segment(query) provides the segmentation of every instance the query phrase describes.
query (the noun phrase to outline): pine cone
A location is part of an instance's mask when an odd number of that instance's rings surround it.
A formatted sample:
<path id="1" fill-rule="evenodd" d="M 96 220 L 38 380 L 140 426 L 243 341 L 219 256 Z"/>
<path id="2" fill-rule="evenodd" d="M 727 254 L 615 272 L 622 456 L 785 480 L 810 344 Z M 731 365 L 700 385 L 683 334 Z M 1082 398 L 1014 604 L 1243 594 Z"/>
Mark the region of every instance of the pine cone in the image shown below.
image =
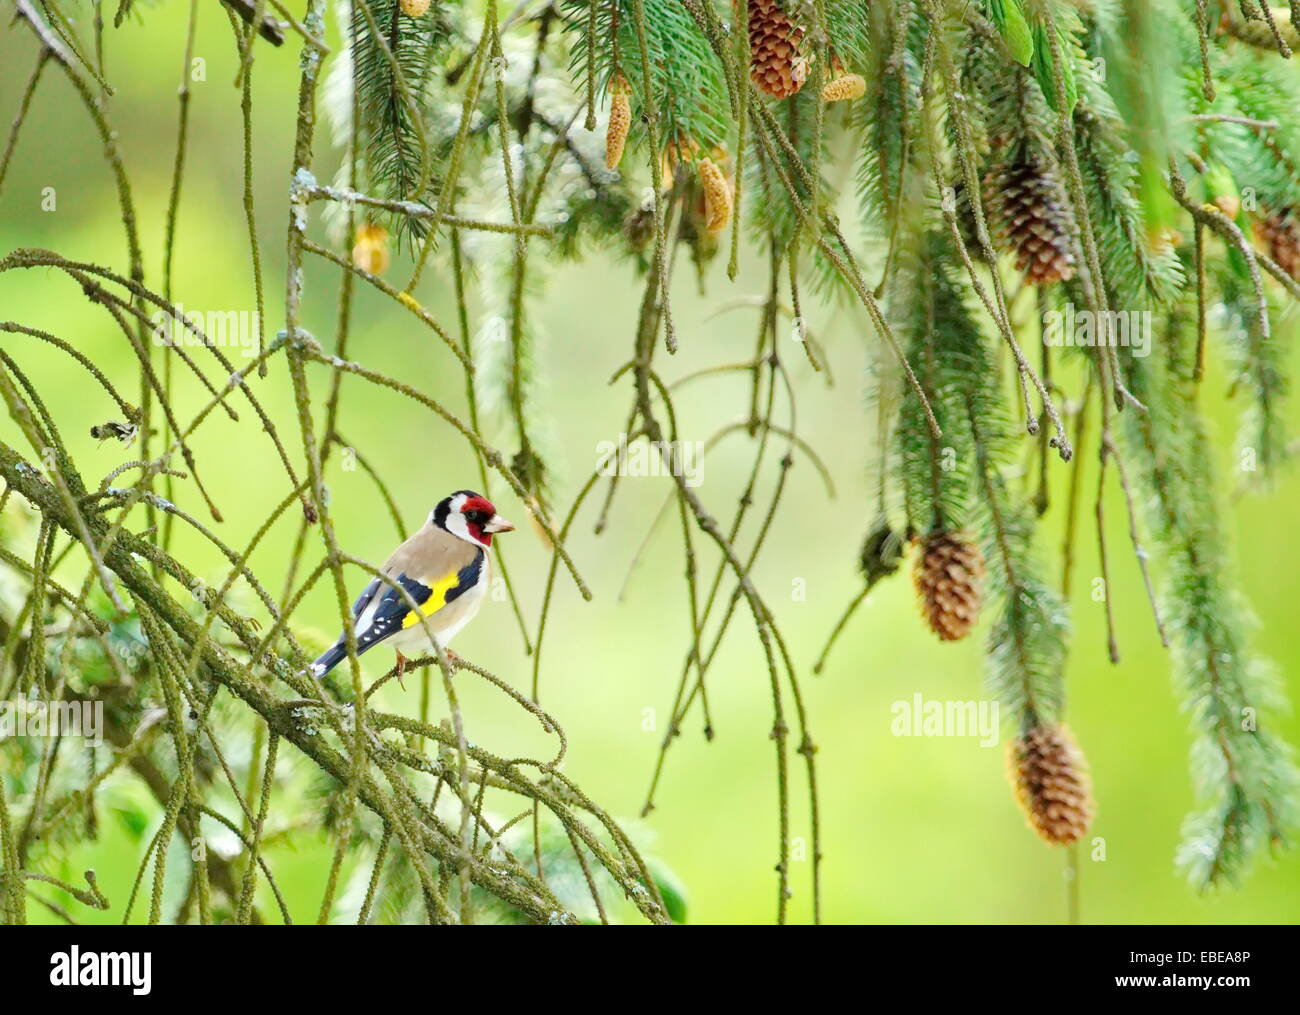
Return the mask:
<path id="1" fill-rule="evenodd" d="M 608 170 L 616 169 L 622 158 L 631 122 L 631 112 L 628 83 L 620 76 L 616 81 L 612 91 L 610 115 L 607 130 L 605 163 Z"/>
<path id="2" fill-rule="evenodd" d="M 381 275 L 388 267 L 390 260 L 387 243 L 389 233 L 383 226 L 372 223 L 365 223 L 358 227 L 352 251 L 352 261 L 356 266 L 373 275 Z"/>
<path id="3" fill-rule="evenodd" d="M 1255 222 L 1255 233 L 1271 258 L 1292 278 L 1300 282 L 1300 217 L 1293 208 L 1288 206 L 1272 213 L 1266 218 Z"/>
<path id="4" fill-rule="evenodd" d="M 704 200 L 704 219 L 707 232 L 715 234 L 723 230 L 730 221 L 732 213 L 732 195 L 731 188 L 722 170 L 709 158 L 705 157 L 698 161 L 698 173 Z"/>
<path id="5" fill-rule="evenodd" d="M 1031 156 L 1022 158 L 990 174 L 986 181 L 986 208 L 992 208 L 1000 223 L 1000 235 L 1016 250 L 1016 264 L 1031 284 L 1044 285 L 1072 278 L 1076 271 L 1071 239 L 1076 229 L 1073 216 L 1066 202 L 1060 181 L 1038 159 Z"/>
<path id="6" fill-rule="evenodd" d="M 1096 810 L 1085 759 L 1065 724 L 1038 724 L 1022 736 L 1008 741 L 1006 755 L 1008 776 L 1014 787 L 1018 803 L 1034 831 L 1052 845 L 1069 845 L 1086 835 Z"/>
<path id="7" fill-rule="evenodd" d="M 985 572 L 983 557 L 977 545 L 964 533 L 952 533 L 936 530 L 928 536 L 914 565 L 913 577 L 923 613 L 931 629 L 944 641 L 956 641 L 967 635 L 977 620 L 982 598 L 982 585 Z"/>
<path id="8" fill-rule="evenodd" d="M 837 77 L 827 82 L 823 87 L 821 95 L 823 101 L 828 103 L 859 98 L 865 94 L 865 80 L 858 74 L 845 74 Z"/>
<path id="9" fill-rule="evenodd" d="M 774 97 L 785 98 L 798 92 L 807 78 L 808 68 L 807 60 L 800 55 L 798 48 L 806 30 L 787 19 L 777 0 L 749 0 L 749 37 L 751 52 L 751 78 L 761 90 Z"/>
<path id="10" fill-rule="evenodd" d="M 431 0 L 400 0 L 401 9 L 403 13 L 412 18 L 419 18 L 429 9 Z"/>

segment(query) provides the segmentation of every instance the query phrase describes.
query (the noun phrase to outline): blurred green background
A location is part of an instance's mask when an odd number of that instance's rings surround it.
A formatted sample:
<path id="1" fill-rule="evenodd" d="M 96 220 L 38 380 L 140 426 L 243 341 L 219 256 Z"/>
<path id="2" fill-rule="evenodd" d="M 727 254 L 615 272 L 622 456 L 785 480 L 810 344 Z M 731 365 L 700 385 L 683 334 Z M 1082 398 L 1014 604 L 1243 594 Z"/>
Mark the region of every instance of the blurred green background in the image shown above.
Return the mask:
<path id="1" fill-rule="evenodd" d="M 965 738 L 891 736 L 892 702 L 981 697 L 984 630 L 959 645 L 940 645 L 923 629 L 906 574 L 880 585 L 848 627 L 822 676 L 810 668 L 838 614 L 860 587 L 855 557 L 873 516 L 874 423 L 863 401 L 875 337 L 861 314 L 815 305 L 806 312 L 830 359 L 834 387 L 812 371 L 794 342 L 784 356 L 799 386 L 799 431 L 827 459 L 839 492 L 833 502 L 802 459 L 755 574 L 794 653 L 818 751 L 824 845 L 824 919 L 836 922 L 1057 922 L 1066 918 L 1065 858 L 1027 830 L 1003 773 L 1002 751 Z M 1294 922 L 1300 915 L 1300 854 L 1260 862 L 1242 888 L 1198 897 L 1173 869 L 1180 823 L 1195 801 L 1186 765 L 1189 737 L 1129 547 L 1122 500 L 1113 496 L 1107 512 L 1121 664 L 1106 662 L 1103 607 L 1085 594 L 1098 566 L 1089 510 L 1082 515 L 1069 672 L 1069 721 L 1093 768 L 1105 861 L 1082 856 L 1080 894 L 1084 922 Z M 606 533 L 593 535 L 594 497 L 569 544 L 596 597 L 586 605 L 561 573 L 543 659 L 541 701 L 569 733 L 568 775 L 615 815 L 637 824 L 689 638 L 682 555 L 675 511 L 658 528 L 620 601 L 620 585 L 669 488 L 662 478 L 624 480 Z M 669 755 L 655 811 L 642 825 L 653 847 L 687 887 L 690 922 L 766 922 L 775 916 L 777 841 L 770 691 L 760 649 L 745 616 L 733 625 L 708 681 L 716 739 L 706 743 L 696 711 Z M 618 437 L 632 396 L 629 382 L 605 383 L 629 355 L 642 286 L 628 263 L 600 254 L 555 270 L 536 304 L 541 402 L 557 456 L 556 504 L 564 511 L 596 462 L 596 442 Z M 231 35 L 220 5 L 203 2 L 195 54 L 206 61 L 206 81 L 194 83 L 189 150 L 175 264 L 174 297 L 190 309 L 252 309 L 249 256 L 240 200 L 242 159 Z M 0 197 L 0 250 L 36 245 L 126 271 L 125 249 L 113 183 L 93 128 L 63 75 L 48 67 Z M 1281 669 L 1291 700 L 1300 699 L 1298 472 L 1277 476 L 1270 493 L 1233 496 L 1241 481 L 1232 447 L 1241 406 L 1227 399 L 1228 380 L 1216 354 L 1203 394 L 1216 431 L 1225 524 L 1243 589 L 1259 617 L 1255 646 Z M 167 2 L 107 33 L 112 117 L 133 183 L 150 285 L 159 285 L 187 4 Z M 479 483 L 466 443 L 413 402 L 345 378 L 341 430 L 387 477 L 409 525 L 449 491 Z M 254 72 L 256 197 L 271 335 L 282 325 L 283 252 L 298 59 L 295 45 L 259 48 Z M 192 442 L 205 481 L 226 516 L 220 535 L 240 547 L 287 489 L 270 444 L 246 412 L 240 425 L 214 415 Z M 714 314 L 727 300 L 761 295 L 766 269 L 750 258 L 733 286 L 717 262 L 700 297 L 683 263 L 674 304 L 682 352 L 659 365 L 668 379 L 752 355 L 756 322 L 753 309 Z M 133 359 L 116 327 L 55 271 L 28 270 L 0 276 L 0 317 L 61 334 L 134 392 Z M 461 370 L 432 334 L 388 301 L 358 288 L 350 355 L 465 411 Z M 23 336 L 0 337 L 43 391 L 58 391 L 55 414 L 81 469 L 93 482 L 131 454 L 86 435 L 115 408 L 66 358 Z M 470 740 L 503 755 L 547 756 L 553 746 L 530 717 L 470 673 L 457 683 Z M 398 540 L 365 473 L 342 471 L 336 454 L 329 477 L 338 532 L 347 551 L 378 563 Z M 531 670 L 507 604 L 492 601 L 457 641 L 456 650 L 526 690 Z M 297 921 L 315 919 L 332 844 L 301 836 L 268 852 Z M 701 440 L 747 412 L 747 381 L 737 374 L 696 381 L 678 399 L 682 436 Z M 99 842 L 81 847 L 68 871 L 94 866 L 115 910 L 85 919 L 118 920 L 145 842 L 109 821 Z M 729 517 L 752 459 L 748 439 L 733 434 L 708 457 L 700 493 L 715 515 Z M 535 630 L 549 556 L 528 525 L 504 539 L 531 630 Z M 800 760 L 791 754 L 794 920 L 810 917 L 810 830 Z M 0 34 L 0 120 L 9 123 L 36 52 L 22 25 Z M 332 347 L 339 272 L 310 264 L 304 325 Z M 297 522 L 290 511 L 252 562 L 277 594 Z M 257 388 L 288 440 L 296 430 L 283 360 Z M 426 273 L 417 294 L 440 321 L 453 325 L 450 279 L 440 266 Z M 324 582 L 300 610 L 299 623 L 332 638 L 338 613 Z M 181 531 L 179 555 L 214 585 L 226 576 L 215 550 Z M 1043 549 L 1056 566 L 1069 468 L 1058 464 Z M 415 713 L 418 682 L 383 690 L 383 708 Z M 750 535 L 776 477 L 776 453 L 764 465 Z M 317 177 L 328 180 L 338 160 L 321 125 Z M 503 513 L 519 522 L 526 511 L 502 488 L 491 489 Z M 1293 713 L 1278 719 L 1291 743 L 1300 742 L 1300 721 Z M 182 484 L 177 499 L 202 518 L 201 502 Z M 390 664 L 380 653 L 365 659 L 369 677 Z M 42 212 L 42 189 L 53 187 L 58 208 Z M 0 435 L 21 447 L 11 420 L 2 419 Z M 328 373 L 313 367 L 316 394 L 327 391 Z M 410 266 L 398 261 L 389 276 L 403 283 Z M 1093 489 L 1092 454 L 1080 466 Z M 1294 339 L 1294 314 L 1277 328 Z M 305 571 L 321 553 L 310 543 Z M 432 714 L 444 714 L 436 685 Z"/>

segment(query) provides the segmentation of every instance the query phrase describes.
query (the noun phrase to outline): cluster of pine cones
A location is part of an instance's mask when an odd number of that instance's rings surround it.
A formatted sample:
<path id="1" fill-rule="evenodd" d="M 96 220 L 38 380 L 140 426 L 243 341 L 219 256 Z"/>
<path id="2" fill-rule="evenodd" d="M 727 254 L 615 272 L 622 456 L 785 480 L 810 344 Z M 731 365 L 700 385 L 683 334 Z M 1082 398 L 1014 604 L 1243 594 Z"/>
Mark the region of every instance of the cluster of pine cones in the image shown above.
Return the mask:
<path id="1" fill-rule="evenodd" d="M 1031 828 L 1050 845 L 1068 845 L 1085 837 L 1096 810 L 1084 756 L 1063 724 L 1035 723 L 1007 744 L 1007 771 L 1018 802 Z M 982 602 L 985 565 L 982 553 L 968 533 L 937 528 L 920 542 L 913 567 L 913 580 L 922 614 L 931 630 L 944 642 L 963 639 L 976 623 Z M 867 542 L 870 548 L 877 538 L 874 532 Z"/>
<path id="2" fill-rule="evenodd" d="M 787 98 L 799 92 L 808 77 L 810 59 L 801 51 L 806 29 L 789 18 L 778 0 L 748 0 L 748 26 L 751 54 L 751 78 L 763 92 L 777 98 Z M 679 162 L 693 162 L 697 168 L 699 197 L 696 213 L 706 235 L 718 234 L 730 223 L 734 186 L 720 162 L 725 162 L 725 152 L 716 151 L 709 157 L 697 158 L 695 141 L 685 138 L 671 143 L 665 161 L 665 186 L 669 185 Z M 610 87 L 610 111 L 606 135 L 605 166 L 612 171 L 619 168 L 632 124 L 633 89 L 623 74 L 616 73 Z M 822 101 L 836 102 L 860 98 L 865 92 L 865 81 L 859 74 L 847 73 L 837 58 L 831 55 L 833 74 L 822 89 Z M 652 216 L 647 206 L 633 210 L 625 223 L 625 231 L 633 247 L 641 247 L 652 234 Z"/>
<path id="3" fill-rule="evenodd" d="M 984 179 L 984 205 L 992 218 L 997 237 L 1015 253 L 1017 267 L 1031 284 L 1044 285 L 1072 279 L 1077 271 L 1074 243 L 1077 227 L 1059 176 L 1041 157 L 1023 154 L 994 168 Z M 1300 208 L 1288 206 L 1267 209 L 1253 226 L 1260 247 L 1293 279 L 1300 281 Z M 964 241 L 974 257 L 980 255 L 973 212 L 962 186 L 957 184 L 958 222 Z M 1241 204 L 1237 202 L 1220 208 L 1231 218 L 1236 218 Z"/>
<path id="4" fill-rule="evenodd" d="M 985 180 L 985 203 L 997 221 L 999 237 L 1015 252 L 1017 266 L 1031 284 L 1044 285 L 1071 279 L 1075 273 L 1074 235 L 1075 225 L 1059 178 L 1039 158 L 1023 155 L 994 169 Z M 751 56 L 750 76 L 759 89 L 776 98 L 787 98 L 800 91 L 809 74 L 810 59 L 801 49 L 806 29 L 790 19 L 778 0 L 749 0 L 748 27 Z M 827 101 L 860 97 L 866 88 L 860 75 L 843 73 L 843 68 L 833 61 L 835 76 L 823 87 L 822 98 Z M 972 233 L 966 244 L 977 252 Z"/>
<path id="5" fill-rule="evenodd" d="M 1044 285 L 1071 279 L 1077 271 L 1074 250 L 1075 224 L 1059 177 L 1043 159 L 1022 151 L 995 167 L 984 179 L 984 199 L 999 239 L 1015 253 L 1017 267 L 1031 284 Z M 1085 836 L 1095 810 L 1084 758 L 1064 724 L 1037 723 L 1007 743 L 1008 774 L 1031 827 L 1047 842 L 1063 846 Z M 968 533 L 937 528 L 920 541 L 912 577 L 926 625 L 944 642 L 966 638 L 979 618 L 986 568 L 980 548 Z M 761 91 L 781 100 L 799 93 L 809 75 L 810 57 L 801 50 L 807 30 L 789 17 L 779 0 L 748 0 L 748 24 L 752 80 Z M 724 175 L 711 158 L 696 158 L 679 145 L 681 159 L 697 162 L 708 232 L 722 228 L 730 216 L 730 189 Z M 862 562 L 869 584 L 899 567 L 902 543 L 885 523 L 869 537 Z M 1270 220 L 1269 232 L 1259 234 L 1288 272 L 1300 268 L 1300 218 L 1285 213 Z M 628 83 L 619 76 L 613 87 L 606 164 L 611 171 L 619 165 L 632 116 Z M 845 71 L 832 57 L 833 75 L 821 91 L 827 102 L 860 97 L 866 89 L 862 77 Z M 642 207 L 630 219 L 642 239 L 648 238 L 649 207 Z M 964 201 L 963 218 L 968 246 L 977 254 L 969 199 Z"/>

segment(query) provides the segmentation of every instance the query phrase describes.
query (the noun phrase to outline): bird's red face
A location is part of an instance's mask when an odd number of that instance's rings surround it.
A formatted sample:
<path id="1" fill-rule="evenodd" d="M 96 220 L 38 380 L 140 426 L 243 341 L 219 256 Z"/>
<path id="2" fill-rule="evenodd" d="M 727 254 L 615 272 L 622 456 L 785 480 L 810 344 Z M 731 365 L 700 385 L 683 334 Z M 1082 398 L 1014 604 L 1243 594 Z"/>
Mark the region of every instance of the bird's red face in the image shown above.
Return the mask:
<path id="1" fill-rule="evenodd" d="M 493 504 L 485 498 L 476 494 L 466 495 L 458 507 L 454 507 L 464 520 L 465 530 L 473 540 L 486 547 L 491 547 L 493 533 L 512 531 L 514 526 L 498 515 Z"/>

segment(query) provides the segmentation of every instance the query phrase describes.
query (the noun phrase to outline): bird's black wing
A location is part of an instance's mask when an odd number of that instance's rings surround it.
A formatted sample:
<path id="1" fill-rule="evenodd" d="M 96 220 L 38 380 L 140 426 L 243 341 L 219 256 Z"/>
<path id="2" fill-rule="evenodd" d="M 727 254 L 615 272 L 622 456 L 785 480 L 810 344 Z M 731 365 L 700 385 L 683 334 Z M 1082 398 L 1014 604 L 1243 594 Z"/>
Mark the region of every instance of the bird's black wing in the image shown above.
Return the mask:
<path id="1" fill-rule="evenodd" d="M 403 572 L 391 580 L 392 584 L 385 582 L 372 593 L 368 601 L 356 615 L 360 621 L 357 632 L 358 651 L 362 652 L 402 629 L 404 620 L 412 613 L 410 601 L 420 606 L 427 602 L 433 594 L 433 589 Z M 405 596 L 394 585 L 406 591 Z"/>
<path id="2" fill-rule="evenodd" d="M 408 577 L 404 572 L 389 580 L 376 577 L 366 586 L 353 605 L 352 614 L 356 622 L 357 654 L 362 654 L 402 628 L 404 619 L 411 613 L 408 597 L 418 605 L 424 604 L 434 592 L 422 582 Z M 318 677 L 324 676 L 347 656 L 346 636 L 341 634 L 335 644 L 314 662 L 311 672 Z M 393 585 L 403 588 L 408 595 L 403 595 Z"/>

